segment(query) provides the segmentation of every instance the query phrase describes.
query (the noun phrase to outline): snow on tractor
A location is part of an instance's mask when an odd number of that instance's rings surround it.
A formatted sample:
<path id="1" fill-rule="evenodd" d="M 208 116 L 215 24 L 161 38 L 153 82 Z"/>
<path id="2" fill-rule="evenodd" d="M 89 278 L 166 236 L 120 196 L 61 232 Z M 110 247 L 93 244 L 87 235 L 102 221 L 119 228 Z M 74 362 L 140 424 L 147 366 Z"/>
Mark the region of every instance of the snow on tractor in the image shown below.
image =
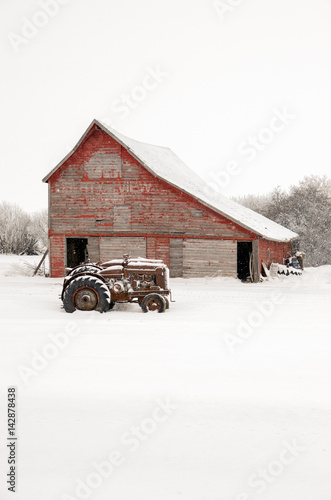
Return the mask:
<path id="1" fill-rule="evenodd" d="M 169 297 L 171 300 L 171 291 L 169 287 L 169 270 L 162 260 L 154 260 L 142 258 L 133 259 L 126 255 L 121 259 L 116 259 L 101 263 L 85 263 L 70 270 L 64 280 L 61 298 L 66 312 L 71 313 L 76 310 L 105 312 L 113 308 L 116 303 L 134 302 L 139 304 L 143 312 L 154 311 L 162 313 L 169 308 Z"/>

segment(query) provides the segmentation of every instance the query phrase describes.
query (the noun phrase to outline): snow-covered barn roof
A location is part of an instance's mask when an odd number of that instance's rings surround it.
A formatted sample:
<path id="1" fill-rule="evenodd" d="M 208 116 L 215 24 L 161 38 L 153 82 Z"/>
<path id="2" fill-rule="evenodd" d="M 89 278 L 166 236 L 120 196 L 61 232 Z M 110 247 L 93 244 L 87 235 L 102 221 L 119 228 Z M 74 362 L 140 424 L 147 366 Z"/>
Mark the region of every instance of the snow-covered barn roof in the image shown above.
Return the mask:
<path id="1" fill-rule="evenodd" d="M 47 182 L 57 169 L 74 153 L 93 127 L 96 125 L 116 140 L 153 175 L 193 197 L 204 205 L 243 227 L 268 240 L 286 242 L 299 237 L 296 233 L 245 207 L 219 193 L 212 191 L 206 182 L 193 171 L 169 148 L 147 144 L 134 140 L 123 135 L 98 120 L 94 120 L 74 148 L 42 181 Z"/>

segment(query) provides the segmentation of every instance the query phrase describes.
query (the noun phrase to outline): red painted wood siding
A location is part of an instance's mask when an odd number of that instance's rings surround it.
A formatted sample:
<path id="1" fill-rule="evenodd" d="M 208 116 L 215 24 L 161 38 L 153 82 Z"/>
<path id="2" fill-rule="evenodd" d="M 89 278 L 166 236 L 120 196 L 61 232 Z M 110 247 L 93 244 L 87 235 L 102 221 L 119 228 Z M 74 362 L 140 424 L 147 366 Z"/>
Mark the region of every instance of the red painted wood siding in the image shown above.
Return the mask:
<path id="1" fill-rule="evenodd" d="M 66 250 L 66 244 L 64 236 L 53 236 L 50 240 L 50 273 L 52 277 L 59 277 L 64 275 L 64 270 L 65 264 L 64 257 Z"/>
<path id="2" fill-rule="evenodd" d="M 283 264 L 283 259 L 286 258 L 287 254 L 292 251 L 292 243 L 290 242 L 287 243 L 270 241 L 263 239 L 259 239 L 259 251 L 260 269 L 262 260 L 269 266 L 271 262 Z M 270 252 L 270 258 L 268 261 L 268 247 Z"/>

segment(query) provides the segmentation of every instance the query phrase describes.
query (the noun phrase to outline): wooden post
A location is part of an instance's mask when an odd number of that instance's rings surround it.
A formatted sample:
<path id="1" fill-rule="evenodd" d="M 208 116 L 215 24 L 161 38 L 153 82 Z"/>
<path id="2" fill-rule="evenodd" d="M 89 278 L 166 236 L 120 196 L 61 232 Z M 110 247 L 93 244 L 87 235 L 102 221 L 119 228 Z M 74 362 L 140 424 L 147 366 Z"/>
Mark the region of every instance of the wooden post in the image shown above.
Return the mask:
<path id="1" fill-rule="evenodd" d="M 259 241 L 260 240 L 256 239 L 252 241 L 253 262 L 252 260 L 253 268 L 253 282 L 255 283 L 259 282 L 260 278 L 259 261 Z"/>
<path id="2" fill-rule="evenodd" d="M 44 262 L 49 250 L 47 249 L 44 254 L 41 260 L 35 270 L 33 274 L 33 276 L 35 276 L 43 263 Z"/>

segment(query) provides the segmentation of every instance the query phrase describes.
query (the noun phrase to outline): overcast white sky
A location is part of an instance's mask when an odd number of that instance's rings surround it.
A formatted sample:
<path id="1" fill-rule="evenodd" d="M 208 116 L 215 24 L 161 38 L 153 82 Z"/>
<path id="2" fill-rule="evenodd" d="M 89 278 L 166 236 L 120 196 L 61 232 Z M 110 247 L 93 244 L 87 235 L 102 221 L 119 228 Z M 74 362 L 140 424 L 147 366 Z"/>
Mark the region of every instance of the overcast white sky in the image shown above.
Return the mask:
<path id="1" fill-rule="evenodd" d="M 0 11 L 2 77 L 1 82 L 1 171 L 0 200 L 16 202 L 29 211 L 47 207 L 47 186 L 40 181 L 76 143 L 93 118 L 109 119 L 118 131 L 138 140 L 168 146 L 201 176 L 209 182 L 222 177 L 222 192 L 228 196 L 268 192 L 278 184 L 285 187 L 312 173 L 329 175 L 331 162 L 330 142 L 331 132 L 331 0 L 226 0 L 217 2 L 206 0 L 1 0 Z M 234 162 L 236 175 L 228 175 L 226 183 L 222 173 L 228 168 L 229 162 Z"/>

